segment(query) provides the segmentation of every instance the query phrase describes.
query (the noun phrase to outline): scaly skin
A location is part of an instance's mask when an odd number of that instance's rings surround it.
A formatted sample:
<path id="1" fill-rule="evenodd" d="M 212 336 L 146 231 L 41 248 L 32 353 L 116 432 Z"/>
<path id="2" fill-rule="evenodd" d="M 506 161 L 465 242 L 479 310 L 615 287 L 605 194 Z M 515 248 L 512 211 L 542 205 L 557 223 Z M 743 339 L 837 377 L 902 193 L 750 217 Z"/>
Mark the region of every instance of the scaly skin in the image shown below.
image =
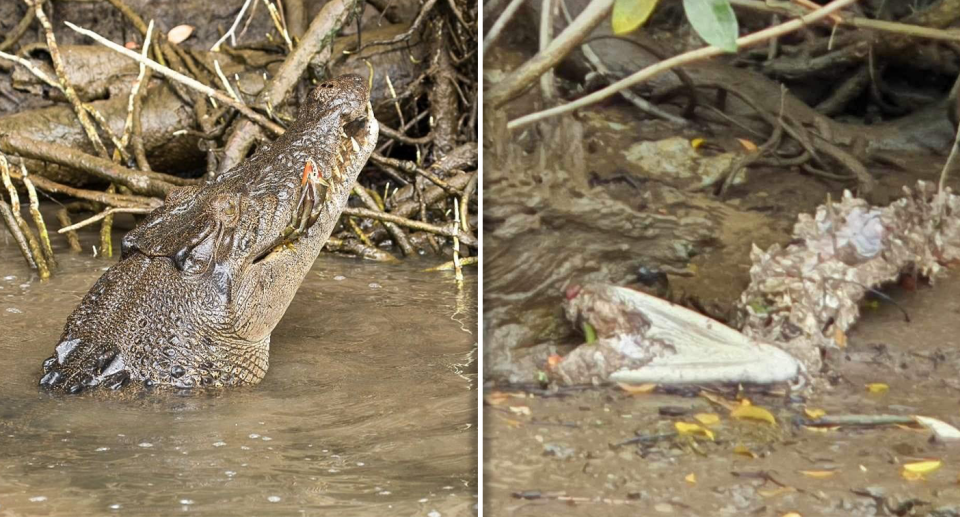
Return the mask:
<path id="1" fill-rule="evenodd" d="M 201 186 L 175 189 L 164 204 L 122 239 L 122 260 L 109 269 L 97 282 L 70 317 L 53 355 L 43 363 L 42 388 L 72 393 L 103 386 L 116 390 L 134 381 L 149 385 L 165 385 L 182 388 L 254 384 L 261 380 L 267 372 L 270 336 L 337 222 L 360 171 L 376 144 L 379 128 L 368 102 L 368 93 L 363 78 L 351 75 L 323 82 L 312 93 L 288 131 L 244 163 Z"/>

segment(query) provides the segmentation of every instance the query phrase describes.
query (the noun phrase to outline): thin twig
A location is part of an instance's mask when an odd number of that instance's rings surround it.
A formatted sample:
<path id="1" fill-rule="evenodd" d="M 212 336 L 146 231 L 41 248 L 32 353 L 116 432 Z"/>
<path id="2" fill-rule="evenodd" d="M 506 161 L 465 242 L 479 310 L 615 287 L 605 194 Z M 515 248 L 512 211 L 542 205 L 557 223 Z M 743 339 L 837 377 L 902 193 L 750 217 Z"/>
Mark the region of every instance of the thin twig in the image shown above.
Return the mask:
<path id="1" fill-rule="evenodd" d="M 64 227 L 58 230 L 59 234 L 69 233 L 78 229 L 94 223 L 114 214 L 121 213 L 144 214 L 150 213 L 155 208 L 127 208 L 113 207 L 81 221 Z"/>
<path id="2" fill-rule="evenodd" d="M 483 42 L 483 53 L 488 52 L 491 45 L 497 40 L 509 21 L 511 20 L 519 8 L 524 2 L 524 0 L 511 0 L 511 1 L 497 20 L 493 24 Z"/>
<path id="3" fill-rule="evenodd" d="M 210 49 L 211 51 L 216 52 L 220 51 L 220 47 L 227 38 L 230 38 L 232 46 L 236 46 L 236 41 L 235 32 L 246 11 L 253 0 L 245 0 L 245 1 L 238 15 L 229 29 Z"/>
<path id="4" fill-rule="evenodd" d="M 398 225 L 407 227 L 451 238 L 459 236 L 460 240 L 466 245 L 476 248 L 478 245 L 476 239 L 469 235 L 459 232 L 452 224 L 445 227 L 439 226 L 394 215 L 362 208 L 354 208 L 348 207 L 343 210 L 344 215 L 363 217 L 394 223 Z"/>
<path id="5" fill-rule="evenodd" d="M 27 174 L 27 170 L 21 160 L 20 166 L 22 175 L 22 181 L 28 193 L 29 209 L 35 225 L 38 231 L 40 242 L 45 259 L 51 268 L 56 268 L 56 262 L 45 222 L 39 209 L 39 202 L 35 187 Z"/>
<path id="6" fill-rule="evenodd" d="M 55 38 L 53 29 L 42 8 L 42 0 L 24 0 L 27 5 L 35 9 L 35 13 L 44 30 L 48 49 L 50 53 L 54 69 L 57 75 L 62 91 L 72 106 L 82 127 L 97 153 L 103 158 L 108 158 L 107 151 L 74 89 L 68 82 L 62 58 Z"/>
<path id="7" fill-rule="evenodd" d="M 8 163 L 4 155 L 0 153 L 0 179 L 5 187 L 10 198 L 10 209 L 14 220 L 20 231 L 25 238 L 30 254 L 37 269 L 41 280 L 47 280 L 50 276 L 50 272 L 44 257 L 40 246 L 34 234 L 20 214 L 20 205 L 19 196 L 11 181 L 11 176 Z"/>
<path id="8" fill-rule="evenodd" d="M 93 39 L 99 43 L 123 55 L 147 66 L 164 76 L 215 99 L 220 102 L 234 108 L 246 117 L 256 122 L 277 135 L 283 134 L 284 129 L 260 114 L 255 112 L 244 104 L 236 101 L 226 94 L 203 84 L 196 80 L 175 71 L 124 47 L 116 44 L 94 32 L 75 25 L 70 22 L 64 22 L 68 27 L 77 32 Z"/>
<path id="9" fill-rule="evenodd" d="M 0 194 L 0 215 L 14 239 L 28 265 L 32 269 L 36 269 L 37 265 L 34 260 L 25 236 L 20 229 L 9 205 L 3 199 Z"/>
<path id="10" fill-rule="evenodd" d="M 508 123 L 508 129 L 516 129 L 544 119 L 568 113 L 601 101 L 625 89 L 630 88 L 654 76 L 673 68 L 704 60 L 724 54 L 723 50 L 713 45 L 702 48 L 675 56 L 647 67 L 605 88 L 572 102 L 539 112 L 521 117 Z M 835 0 L 822 8 L 802 17 L 738 38 L 736 42 L 739 48 L 745 48 L 766 41 L 771 38 L 779 37 L 813 23 L 843 8 L 856 2 L 856 0 Z M 509 80 L 503 80 L 497 88 L 490 90 L 493 97 L 493 90 L 498 90 L 500 103 L 506 102 L 515 92 L 511 89 L 506 89 Z M 520 83 L 519 88 L 524 88 Z"/>
<path id="11" fill-rule="evenodd" d="M 76 231 L 66 231 L 66 237 L 72 252 L 81 254 L 82 250 Z M 73 224 L 67 206 L 65 206 L 57 211 L 57 217 L 62 227 L 70 226 Z M 75 202 L 79 204 L 83 202 Z M 72 206 L 75 203 L 71 203 Z"/>

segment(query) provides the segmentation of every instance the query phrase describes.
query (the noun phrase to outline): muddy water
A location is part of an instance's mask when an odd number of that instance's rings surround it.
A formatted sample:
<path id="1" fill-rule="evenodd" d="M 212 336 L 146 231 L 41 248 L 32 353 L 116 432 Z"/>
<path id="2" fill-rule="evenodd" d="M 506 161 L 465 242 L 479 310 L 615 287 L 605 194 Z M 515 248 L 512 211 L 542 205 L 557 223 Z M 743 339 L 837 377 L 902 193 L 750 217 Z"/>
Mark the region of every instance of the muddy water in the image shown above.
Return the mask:
<path id="1" fill-rule="evenodd" d="M 955 271 L 932 287 L 922 286 L 913 292 L 898 288 L 888 291 L 912 318 L 909 324 L 893 304 L 865 304 L 863 318 L 849 334 L 848 347 L 830 358 L 833 382 L 824 382 L 801 403 L 787 403 L 783 396 L 746 393 L 754 404 L 766 407 L 777 417 L 778 425 L 730 419 L 726 411 L 701 397 L 663 394 L 631 395 L 617 388 L 596 388 L 548 397 L 516 392 L 507 399 L 485 407 L 485 511 L 493 515 L 586 515 L 781 516 L 793 511 L 805 516 L 930 515 L 960 515 L 960 444 L 931 443 L 929 431 L 895 426 L 832 429 L 821 433 L 793 423 L 806 409 L 823 409 L 830 415 L 926 415 L 960 427 L 960 297 L 960 272 Z M 674 431 L 674 422 L 694 422 L 693 413 L 718 413 L 721 421 L 712 428 L 717 441 L 667 438 L 647 445 L 611 446 L 638 435 L 650 436 Z M 930 459 L 943 461 L 942 467 L 922 480 L 908 481 L 901 476 L 902 464 Z M 888 383 L 889 391 L 875 395 L 864 388 L 867 383 Z M 530 500 L 512 496 L 527 491 Z M 758 477 L 767 472 L 773 480 Z M 577 498 L 574 504 L 561 498 Z"/>
<path id="2" fill-rule="evenodd" d="M 471 515 L 476 513 L 477 475 L 476 379 L 477 283 L 472 271 L 459 298 L 450 274 L 420 272 L 424 264 L 389 266 L 321 255 L 273 335 L 269 372 L 260 386 L 191 396 L 155 393 L 121 398 L 50 396 L 36 389 L 41 361 L 50 354 L 68 315 L 109 262 L 60 252 L 61 268 L 53 280 L 41 284 L 26 268 L 12 242 L 0 241 L 0 516 L 37 515 L 329 515 Z"/>

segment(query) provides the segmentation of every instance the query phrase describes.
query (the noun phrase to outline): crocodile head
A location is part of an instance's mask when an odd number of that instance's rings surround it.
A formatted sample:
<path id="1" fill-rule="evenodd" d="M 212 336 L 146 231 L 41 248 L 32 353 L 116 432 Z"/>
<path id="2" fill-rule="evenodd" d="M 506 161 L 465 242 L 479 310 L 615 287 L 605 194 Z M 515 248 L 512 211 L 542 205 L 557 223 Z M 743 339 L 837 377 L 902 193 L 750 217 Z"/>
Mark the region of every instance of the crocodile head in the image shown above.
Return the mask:
<path id="1" fill-rule="evenodd" d="M 175 189 L 161 206 L 123 238 L 121 260 L 104 274 L 70 317 L 53 356 L 44 362 L 41 386 L 75 393 L 94 386 L 121 387 L 131 381 L 180 387 L 238 385 L 258 382 L 267 371 L 270 336 L 334 227 L 361 170 L 377 142 L 378 130 L 363 79 L 351 75 L 323 82 L 310 93 L 295 122 L 279 139 L 260 149 L 251 159 L 205 184 Z"/>

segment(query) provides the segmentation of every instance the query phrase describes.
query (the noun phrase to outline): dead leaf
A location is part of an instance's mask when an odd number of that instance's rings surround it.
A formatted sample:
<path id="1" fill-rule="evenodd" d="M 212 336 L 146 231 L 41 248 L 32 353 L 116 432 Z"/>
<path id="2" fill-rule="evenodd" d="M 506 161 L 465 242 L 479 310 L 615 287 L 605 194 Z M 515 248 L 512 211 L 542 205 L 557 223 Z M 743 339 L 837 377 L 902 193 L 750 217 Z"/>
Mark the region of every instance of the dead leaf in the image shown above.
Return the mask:
<path id="1" fill-rule="evenodd" d="M 757 406 L 747 405 L 743 405 L 731 411 L 731 417 L 739 419 L 749 419 L 768 422 L 773 425 L 776 425 L 775 417 L 767 409 Z"/>
<path id="2" fill-rule="evenodd" d="M 167 35 L 168 42 L 175 44 L 181 43 L 190 37 L 194 31 L 194 27 L 189 25 L 183 24 L 175 27 L 170 30 Z"/>
<path id="3" fill-rule="evenodd" d="M 889 386 L 884 383 L 871 383 L 865 385 L 866 389 L 871 393 L 876 394 L 881 394 L 885 393 L 889 390 Z"/>
<path id="4" fill-rule="evenodd" d="M 697 482 L 695 473 L 691 473 L 684 477 L 684 479 L 689 483 L 694 484 L 698 483 Z"/>
<path id="5" fill-rule="evenodd" d="M 562 361 L 562 357 L 557 354 L 551 354 L 547 359 L 547 365 L 551 368 L 555 368 Z"/>
<path id="6" fill-rule="evenodd" d="M 715 435 L 712 431 L 697 424 L 684 422 L 675 422 L 675 427 L 680 434 L 685 435 L 701 435 L 707 437 L 712 441 L 715 440 Z"/>
<path id="7" fill-rule="evenodd" d="M 768 498 L 777 496 L 785 493 L 789 493 L 796 492 L 796 488 L 788 486 L 778 487 L 774 489 L 760 489 L 756 492 L 763 497 Z"/>
<path id="8" fill-rule="evenodd" d="M 739 143 L 743 146 L 743 148 L 749 152 L 754 152 L 758 151 L 758 146 L 751 141 L 746 139 L 738 138 Z"/>
<path id="9" fill-rule="evenodd" d="M 847 337 L 844 331 L 838 327 L 835 327 L 834 336 L 834 341 L 836 345 L 840 348 L 845 348 L 847 345 Z"/>
<path id="10" fill-rule="evenodd" d="M 529 416 L 531 415 L 531 409 L 527 406 L 509 406 L 509 410 L 516 415 Z"/>
<path id="11" fill-rule="evenodd" d="M 693 418 L 702 424 L 708 426 L 714 425 L 719 423 L 719 415 L 712 413 L 698 413 L 694 415 L 693 414 Z"/>
<path id="12" fill-rule="evenodd" d="M 910 480 L 923 480 L 925 475 L 937 471 L 942 465 L 942 461 L 938 460 L 928 460 L 924 461 L 904 464 L 900 475 L 905 479 Z"/>
<path id="13" fill-rule="evenodd" d="M 739 444 L 734 447 L 733 452 L 736 454 L 748 457 L 754 459 L 758 458 L 758 455 L 752 451 L 747 447 L 741 444 Z"/>
<path id="14" fill-rule="evenodd" d="M 802 517 L 802 515 L 800 513 L 796 512 L 789 512 L 784 514 L 780 517 Z"/>
<path id="15" fill-rule="evenodd" d="M 800 470 L 799 472 L 803 475 L 811 478 L 818 479 L 826 479 L 834 476 L 838 471 L 834 470 Z"/>
<path id="16" fill-rule="evenodd" d="M 698 394 L 707 400 L 728 410 L 731 411 L 739 406 L 739 404 L 728 401 L 718 396 L 706 391 L 702 391 Z"/>
<path id="17" fill-rule="evenodd" d="M 652 392 L 658 385 L 653 383 L 648 383 L 637 385 L 628 384 L 624 383 L 618 383 L 618 386 L 625 391 L 629 393 L 634 395 L 641 394 L 646 394 Z"/>
<path id="18" fill-rule="evenodd" d="M 136 42 L 130 41 L 129 41 L 124 44 L 124 47 L 130 50 L 135 50 L 139 48 L 139 46 Z"/>
<path id="19" fill-rule="evenodd" d="M 826 411 L 822 409 L 814 408 L 804 408 L 804 412 L 808 418 L 813 419 L 818 419 L 823 416 L 826 415 Z"/>
<path id="20" fill-rule="evenodd" d="M 504 392 L 495 391 L 484 397 L 484 401 L 489 405 L 494 406 L 499 405 L 505 402 L 511 398 L 509 394 Z"/>

